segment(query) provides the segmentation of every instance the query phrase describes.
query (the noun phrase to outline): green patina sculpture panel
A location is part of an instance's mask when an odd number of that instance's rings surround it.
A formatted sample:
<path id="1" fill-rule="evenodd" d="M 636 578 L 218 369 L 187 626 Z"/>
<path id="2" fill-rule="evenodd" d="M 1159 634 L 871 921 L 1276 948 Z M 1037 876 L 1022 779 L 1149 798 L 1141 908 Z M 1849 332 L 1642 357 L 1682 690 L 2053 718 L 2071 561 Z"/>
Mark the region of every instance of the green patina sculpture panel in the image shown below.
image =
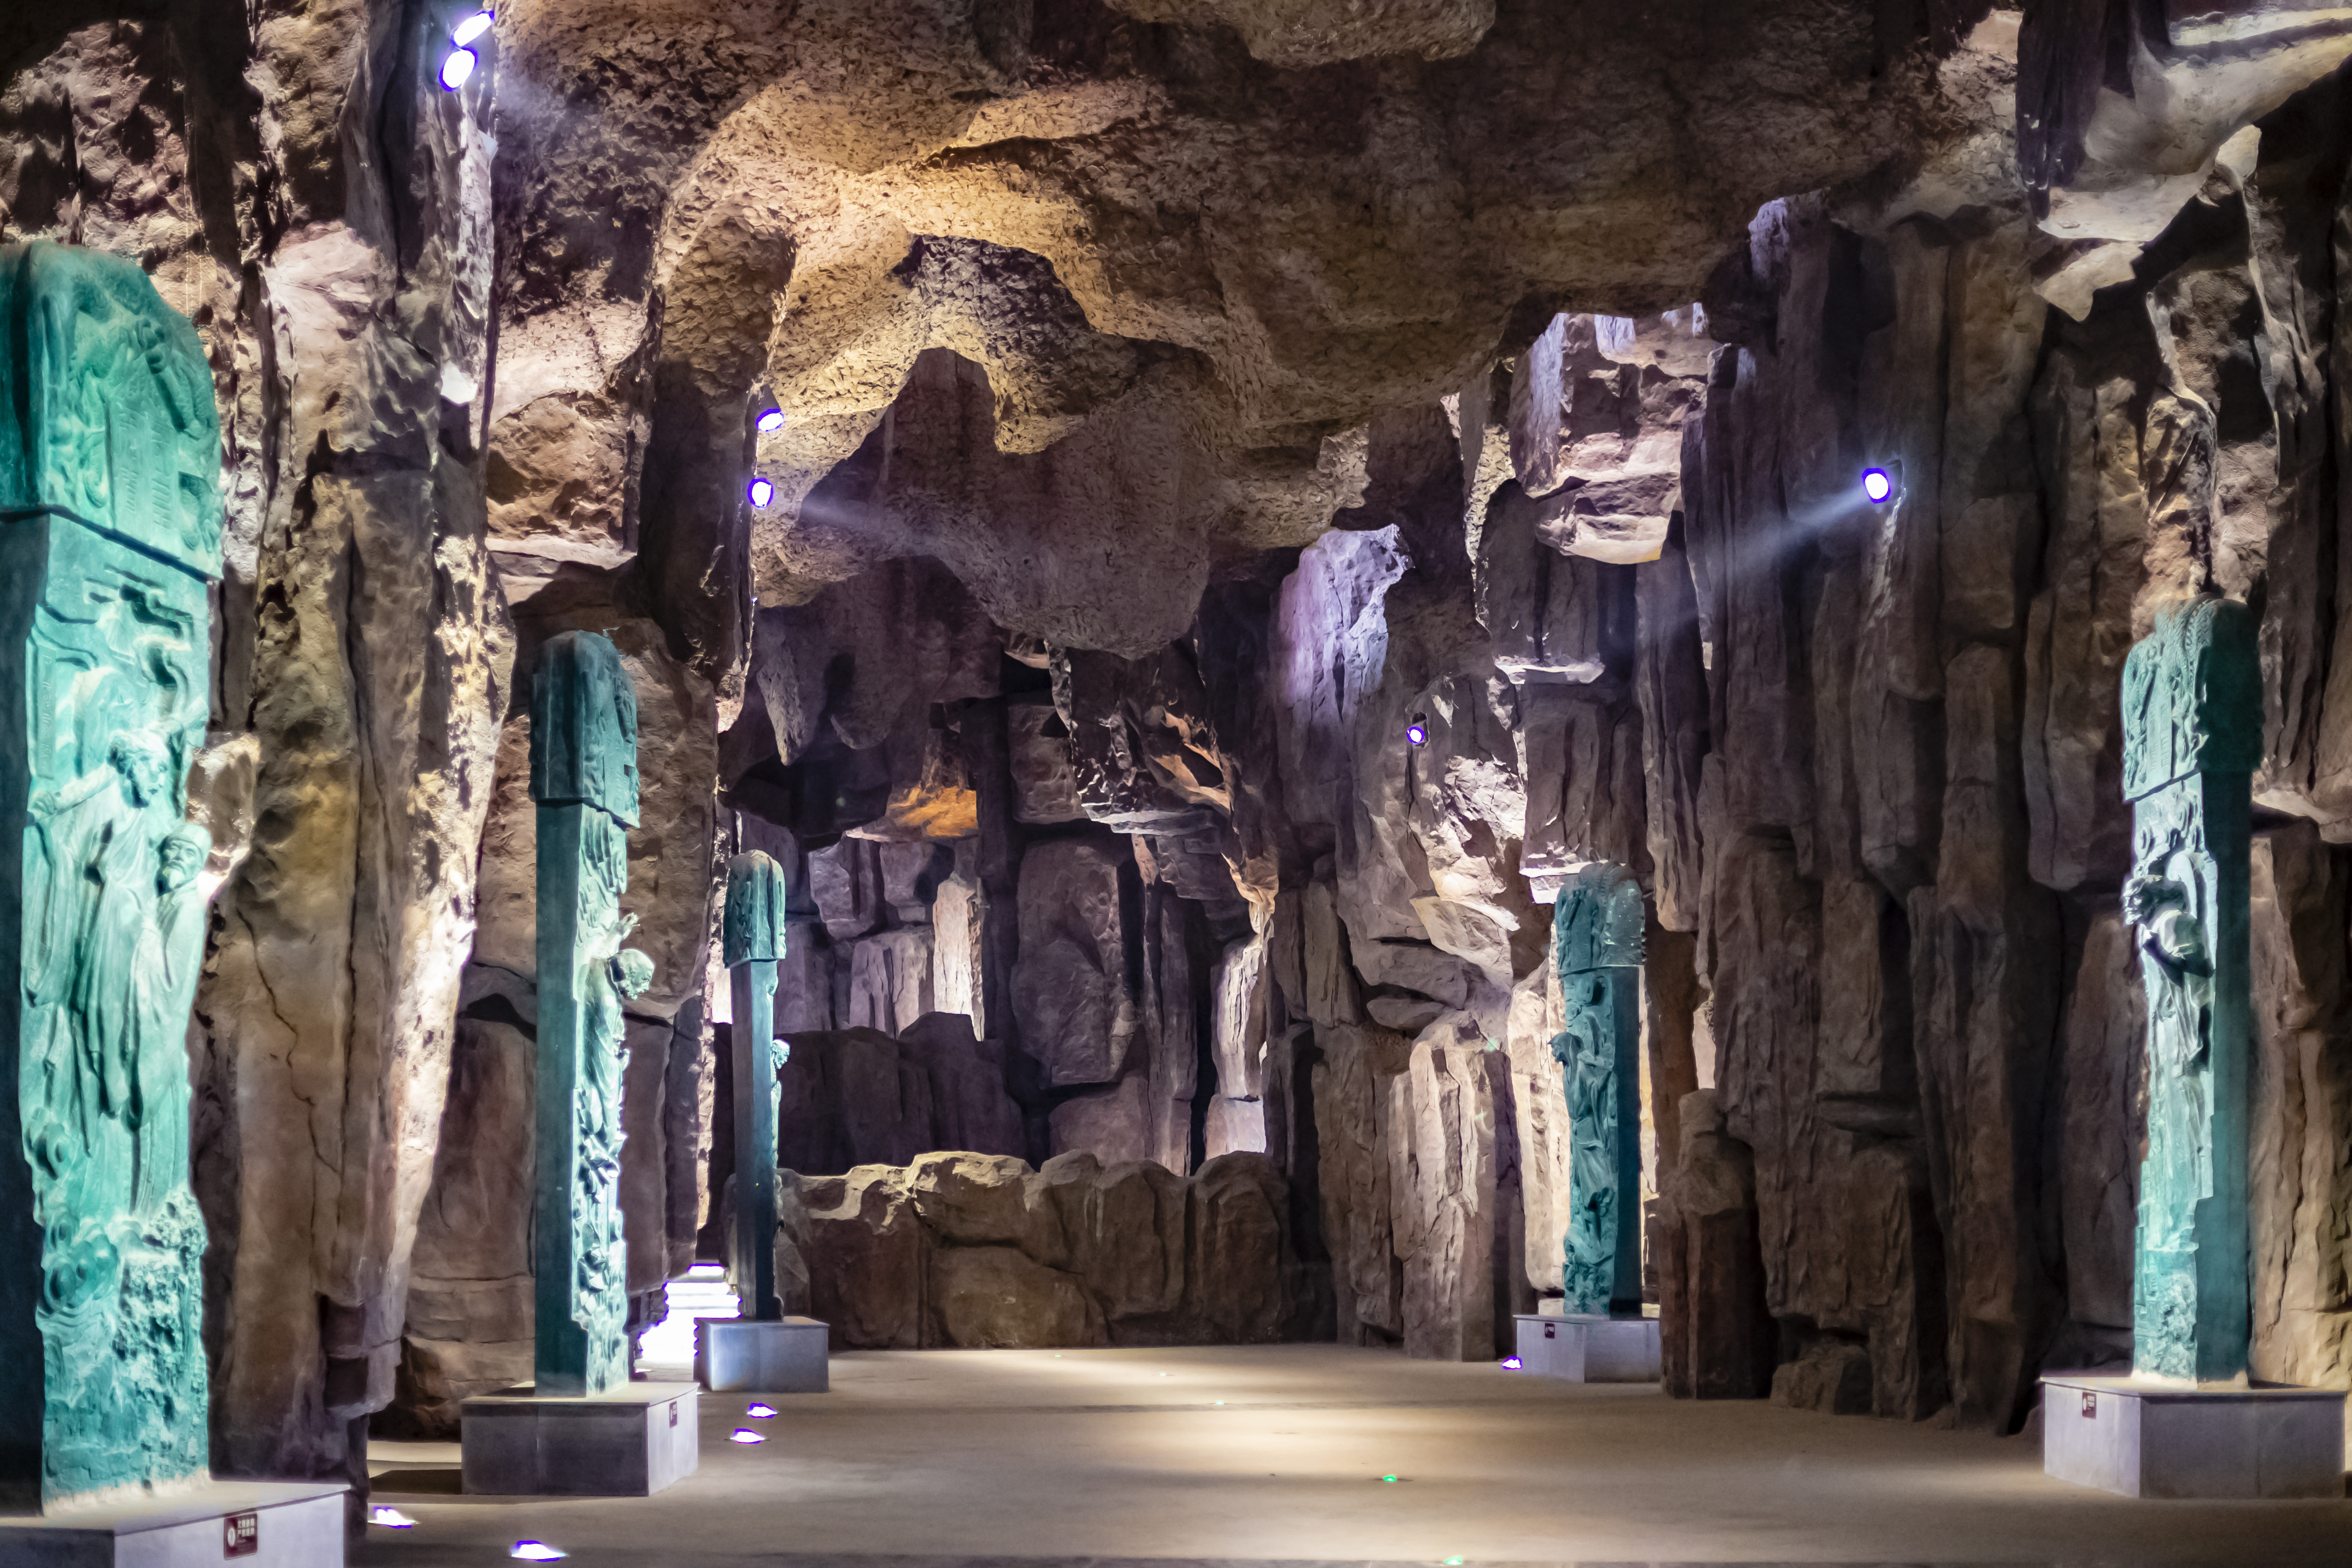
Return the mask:
<path id="1" fill-rule="evenodd" d="M 186 776 L 205 741 L 209 669 L 208 584 L 220 566 L 219 447 L 210 374 L 197 337 L 127 259 L 38 242 L 0 247 L 0 842 L 7 856 L 0 906 L 0 962 L 13 975 L 0 1057 L 0 1491 L 11 1503 L 52 1505 L 186 1483 L 207 1474 L 208 1419 L 200 1265 L 206 1235 L 189 1186 L 186 1030 L 205 949 L 211 835 L 187 819 Z"/>
<path id="2" fill-rule="evenodd" d="M 1554 952 L 1566 1013 L 1566 1029 L 1551 1042 L 1552 1054 L 1564 1065 L 1570 1128 L 1570 1223 L 1565 1243 L 1564 1310 L 1572 1314 L 1638 1314 L 1642 1309 L 1639 1117 L 1640 981 L 1643 935 L 1643 893 L 1630 874 L 1619 867 L 1594 863 L 1579 869 L 1564 884 L 1555 904 Z"/>
<path id="3" fill-rule="evenodd" d="M 534 1256 L 536 1302 L 535 1387 L 540 1395 L 594 1394 L 627 1380 L 626 1277 L 618 1191 L 622 1128 L 623 1003 L 650 984 L 653 965 L 645 953 L 622 946 L 635 922 L 618 910 L 627 876 L 626 828 L 636 816 L 636 714 L 633 686 L 614 644 L 594 633 L 565 632 L 551 639 L 542 650 L 532 698 L 531 778 L 537 807 L 538 1149 Z"/>
<path id="4" fill-rule="evenodd" d="M 2125 792 L 2134 805 L 2134 868 L 2124 892 L 2125 913 L 2137 930 L 2148 1015 L 2147 1138 L 2138 1205 L 2135 1304 L 2135 1372 L 2145 1376 L 2203 1382 L 2234 1382 L 2246 1374 L 2250 1322 L 2246 1191 L 2250 955 L 2251 775 L 2260 763 L 2263 709 L 2254 618 L 2245 605 L 2212 598 L 2167 611 L 2127 658 L 2124 673 Z"/>
<path id="5" fill-rule="evenodd" d="M 730 974 L 736 1150 L 744 1153 L 737 1162 L 733 1254 L 740 1315 L 747 1320 L 777 1321 L 783 1316 L 775 1284 L 773 1242 L 777 1220 L 775 1155 L 780 1090 L 777 1071 L 783 1065 L 785 1047 L 774 1038 L 773 1010 L 777 961 L 784 954 L 786 880 L 779 864 L 764 853 L 753 851 L 734 857 L 730 862 L 722 923 L 722 954 Z"/>

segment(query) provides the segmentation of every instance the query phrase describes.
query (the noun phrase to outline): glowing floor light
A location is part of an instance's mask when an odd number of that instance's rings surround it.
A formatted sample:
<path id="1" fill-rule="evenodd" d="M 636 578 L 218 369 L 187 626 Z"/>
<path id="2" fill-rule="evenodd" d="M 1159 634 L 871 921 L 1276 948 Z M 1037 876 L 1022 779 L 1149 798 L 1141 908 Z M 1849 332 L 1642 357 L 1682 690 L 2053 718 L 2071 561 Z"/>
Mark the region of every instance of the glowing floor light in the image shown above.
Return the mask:
<path id="1" fill-rule="evenodd" d="M 1523 1364 L 1521 1358 L 1513 1356 L 1505 1359 L 1499 1363 L 1504 1370 L 1516 1371 L 1522 1370 Z"/>
<path id="2" fill-rule="evenodd" d="M 756 508 L 764 508 L 769 505 L 773 494 L 773 488 L 771 482 L 763 478 L 752 479 L 748 489 L 748 495 L 751 505 Z"/>
<path id="3" fill-rule="evenodd" d="M 439 79 L 445 89 L 454 91 L 463 87 L 472 75 L 478 63 L 478 58 L 473 50 L 461 47 L 453 51 L 444 61 L 440 68 Z"/>
<path id="4" fill-rule="evenodd" d="M 785 423 L 785 416 L 779 408 L 770 408 L 760 416 L 757 421 L 757 429 L 761 433 L 771 433 L 782 427 Z"/>
<path id="5" fill-rule="evenodd" d="M 378 1506 L 371 1510 L 368 1520 L 369 1525 L 394 1529 L 408 1529 L 415 1527 L 416 1521 L 396 1509 L 385 1506 Z"/>
<path id="6" fill-rule="evenodd" d="M 753 1404 L 746 1410 L 747 1418 L 761 1419 L 771 1419 L 777 1415 L 775 1409 L 764 1404 Z"/>
<path id="7" fill-rule="evenodd" d="M 511 1559 L 542 1562 L 561 1560 L 568 1556 L 567 1552 L 539 1541 L 517 1541 L 509 1554 Z"/>
<path id="8" fill-rule="evenodd" d="M 488 32 L 495 20 L 494 10 L 485 8 L 465 16 L 453 26 L 451 32 L 455 43 L 461 47 L 469 45 Z"/>
<path id="9" fill-rule="evenodd" d="M 1866 498 L 1874 504 L 1883 504 L 1890 499 L 1894 487 L 1892 478 L 1883 469 L 1872 468 L 1864 471 L 1862 477 L 1862 488 Z"/>
<path id="10" fill-rule="evenodd" d="M 730 1435 L 730 1441 L 738 1444 L 751 1445 L 763 1443 L 766 1439 L 764 1435 L 739 1427 Z"/>

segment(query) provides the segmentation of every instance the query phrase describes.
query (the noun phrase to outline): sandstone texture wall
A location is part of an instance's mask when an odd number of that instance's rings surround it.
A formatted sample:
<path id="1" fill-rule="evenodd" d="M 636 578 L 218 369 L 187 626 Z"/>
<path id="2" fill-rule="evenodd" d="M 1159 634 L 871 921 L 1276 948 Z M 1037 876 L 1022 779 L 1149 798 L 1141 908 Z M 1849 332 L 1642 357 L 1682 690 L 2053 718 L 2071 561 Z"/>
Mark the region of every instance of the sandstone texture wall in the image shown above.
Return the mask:
<path id="1" fill-rule="evenodd" d="M 777 1026 L 796 1046 L 779 1151 L 801 1199 L 778 1244 L 845 1344 L 1112 1343 L 1306 1335 L 1476 1360 L 1558 1281 L 1568 1190 L 1548 900 L 1585 859 L 1628 866 L 1650 896 L 1643 1095 L 1650 1247 L 1674 1392 L 2014 1428 L 2041 1368 L 2126 1355 L 2142 1016 L 2121 879 L 2117 679 L 2126 648 L 2168 596 L 2227 592 L 2261 616 L 2266 710 L 2255 850 L 2257 1374 L 2352 1382 L 2352 864 L 2346 421 L 2348 24 L 2329 6 L 1788 0 L 1654 6 L 1139 0 L 514 0 L 460 92 L 438 87 L 452 5 L 72 2 L 0 20 L 0 228 L 135 255 L 205 336 L 221 404 L 230 564 L 218 601 L 214 726 L 258 737 L 256 851 L 221 901 L 191 1047 L 221 1470 L 363 1477 L 367 1431 L 443 1431 L 457 1400 L 528 1367 L 534 956 L 524 704 L 538 647 L 566 628 L 612 635 L 637 687 L 646 796 L 626 900 L 657 975 L 629 1019 L 624 1208 L 639 1317 L 714 1237 L 732 1150 L 711 898 L 729 854 L 767 849 L 793 888 Z"/>

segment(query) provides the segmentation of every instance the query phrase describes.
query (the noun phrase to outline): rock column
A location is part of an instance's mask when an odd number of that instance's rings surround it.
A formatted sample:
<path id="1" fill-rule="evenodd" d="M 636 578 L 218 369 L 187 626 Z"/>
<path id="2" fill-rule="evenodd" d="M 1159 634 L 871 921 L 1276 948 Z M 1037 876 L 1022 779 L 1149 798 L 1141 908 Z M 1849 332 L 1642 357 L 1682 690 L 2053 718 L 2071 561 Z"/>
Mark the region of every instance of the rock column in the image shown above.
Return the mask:
<path id="1" fill-rule="evenodd" d="M 210 373 L 194 329 L 164 305 L 138 265 L 120 258 L 37 242 L 0 253 L 0 1508 L 46 1508 L 202 1479 L 208 1474 L 208 1388 L 201 1266 L 207 1234 L 189 1185 L 188 1021 L 205 952 L 206 905 L 234 860 L 189 810 L 188 778 L 202 762 L 208 705 L 209 586 L 222 566 L 218 436 Z"/>
<path id="2" fill-rule="evenodd" d="M 784 952 L 786 883 L 779 863 L 762 852 L 751 851 L 730 860 L 722 926 L 723 957 L 730 974 L 736 1173 L 731 1258 L 741 1319 L 777 1321 L 783 1316 L 775 1281 L 774 1246 L 777 1219 L 778 1069 L 782 1062 L 772 1018 L 778 961 Z"/>
<path id="3" fill-rule="evenodd" d="M 530 793 L 537 807 L 537 923 L 538 1015 L 535 1382 L 540 1397 L 597 1394 L 627 1378 L 625 1259 L 617 1188 L 622 1135 L 623 1001 L 642 993 L 653 975 L 649 958 L 621 944 L 636 922 L 618 912 L 627 872 L 626 830 L 637 822 L 636 708 L 633 688 L 612 641 L 593 633 L 565 632 L 546 643 L 533 684 Z"/>
<path id="4" fill-rule="evenodd" d="M 1640 987 L 1643 929 L 1643 896 L 1631 874 L 1620 867 L 1591 862 L 1570 874 L 1555 902 L 1554 953 L 1559 971 L 1568 1027 L 1551 1042 L 1552 1054 L 1563 1064 L 1570 1122 L 1570 1221 L 1565 1245 L 1564 1289 L 1567 1313 L 1638 1315 L 1642 1312 L 1639 1112 Z"/>
<path id="5" fill-rule="evenodd" d="M 2247 1374 L 2250 1324 L 2247 1212 L 2251 776 L 2261 759 L 2263 701 L 2254 617 L 2243 604 L 2208 598 L 2166 611 L 2126 658 L 2124 674 L 2125 795 L 2134 806 L 2133 870 L 2124 890 L 2125 913 L 2136 928 L 2147 1004 L 2147 1137 L 2137 1211 L 2134 1326 L 2136 1375 L 2169 1381 L 2236 1382 Z"/>

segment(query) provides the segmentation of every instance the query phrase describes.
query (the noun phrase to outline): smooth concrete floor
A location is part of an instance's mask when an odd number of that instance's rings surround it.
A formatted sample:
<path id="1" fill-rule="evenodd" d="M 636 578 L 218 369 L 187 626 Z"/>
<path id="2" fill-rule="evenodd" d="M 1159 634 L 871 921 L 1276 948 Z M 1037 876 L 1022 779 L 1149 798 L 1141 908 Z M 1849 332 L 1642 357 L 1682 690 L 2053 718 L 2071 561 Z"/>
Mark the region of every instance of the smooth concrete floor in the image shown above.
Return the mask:
<path id="1" fill-rule="evenodd" d="M 835 1356 L 830 1394 L 773 1396 L 774 1420 L 747 1420 L 748 1395 L 703 1395 L 699 1472 L 654 1499 L 538 1501 L 458 1496 L 456 1445 L 372 1444 L 375 1499 L 416 1519 L 415 1530 L 371 1529 L 353 1563 L 426 1568 L 500 1562 L 526 1537 L 565 1548 L 572 1563 L 709 1568 L 936 1568 L 1010 1559 L 1103 1567 L 1122 1560 L 1449 1564 L 1897 1563 L 2352 1565 L 2352 1501 L 2208 1504 L 2133 1501 L 2048 1480 L 2029 1441 L 1736 1403 L 1674 1402 L 1653 1385 L 1570 1385 L 1480 1364 L 1429 1363 L 1379 1351 L 1291 1345 L 1111 1351 L 870 1352 Z M 739 1426 L 767 1435 L 758 1447 L 728 1441 Z"/>

